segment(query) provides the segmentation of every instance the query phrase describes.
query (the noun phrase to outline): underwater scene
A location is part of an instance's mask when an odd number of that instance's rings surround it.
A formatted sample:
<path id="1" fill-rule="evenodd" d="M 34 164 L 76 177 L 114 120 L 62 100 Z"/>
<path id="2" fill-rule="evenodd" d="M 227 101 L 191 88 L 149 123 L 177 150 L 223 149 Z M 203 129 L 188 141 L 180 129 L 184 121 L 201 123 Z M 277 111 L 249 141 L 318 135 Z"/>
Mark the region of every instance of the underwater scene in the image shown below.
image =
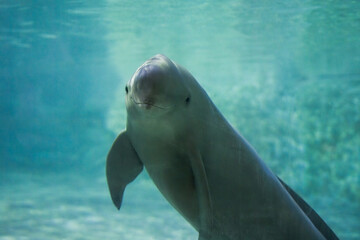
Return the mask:
<path id="1" fill-rule="evenodd" d="M 120 212 L 114 206 L 108 189 L 105 171 L 107 154 L 115 138 L 126 126 L 125 86 L 139 66 L 156 54 L 163 54 L 186 68 L 195 78 L 230 124 L 250 143 L 267 166 L 302 197 L 325 221 L 341 240 L 360 240 L 360 1 L 320 0 L 305 0 L 269 1 L 265 0 L 151 1 L 110 0 L 96 1 L 74 0 L 52 1 L 0 0 L 0 222 L 0 240 L 60 239 L 181 240 L 198 240 L 198 233 L 170 204 L 160 193 L 145 170 L 126 188 Z"/>

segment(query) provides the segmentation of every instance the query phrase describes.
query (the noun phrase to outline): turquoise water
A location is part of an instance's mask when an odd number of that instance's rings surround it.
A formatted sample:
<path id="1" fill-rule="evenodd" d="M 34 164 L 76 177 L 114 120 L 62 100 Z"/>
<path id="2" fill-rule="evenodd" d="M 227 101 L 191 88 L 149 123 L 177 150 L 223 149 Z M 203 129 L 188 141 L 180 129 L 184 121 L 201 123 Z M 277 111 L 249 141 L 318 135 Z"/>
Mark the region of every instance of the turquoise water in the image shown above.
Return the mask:
<path id="1" fill-rule="evenodd" d="M 74 0 L 62 1 L 38 1 L 0 0 L 0 169 L 0 239 L 122 239 L 126 240 L 149 239 L 197 239 L 197 233 L 163 198 L 145 173 L 127 188 L 122 209 L 118 213 L 112 204 L 107 189 L 104 171 L 106 154 L 115 136 L 125 125 L 124 85 L 139 65 L 155 54 L 162 53 L 184 66 L 193 74 L 225 116 L 254 147 L 269 167 L 309 202 L 342 239 L 360 239 L 360 5 L 360 1 L 293 1 L 125 1 L 121 0 L 93 1 Z"/>

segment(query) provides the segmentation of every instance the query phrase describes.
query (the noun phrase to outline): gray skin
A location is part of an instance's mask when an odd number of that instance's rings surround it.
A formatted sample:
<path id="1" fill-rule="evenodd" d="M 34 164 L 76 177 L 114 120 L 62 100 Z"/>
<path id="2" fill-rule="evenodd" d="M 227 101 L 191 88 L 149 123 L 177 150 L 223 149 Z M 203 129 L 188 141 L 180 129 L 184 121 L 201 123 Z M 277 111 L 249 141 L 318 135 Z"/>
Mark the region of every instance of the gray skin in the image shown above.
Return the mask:
<path id="1" fill-rule="evenodd" d="M 124 189 L 145 167 L 154 183 L 163 195 L 178 212 L 199 232 L 199 240 L 278 239 L 337 239 L 335 235 L 312 209 L 294 192 L 271 172 L 247 141 L 228 123 L 199 84 L 188 71 L 163 55 L 156 55 L 140 66 L 126 86 L 127 125 L 125 130 L 118 136 L 108 154 L 106 171 L 109 189 L 113 202 L 119 210 L 121 205 Z"/>

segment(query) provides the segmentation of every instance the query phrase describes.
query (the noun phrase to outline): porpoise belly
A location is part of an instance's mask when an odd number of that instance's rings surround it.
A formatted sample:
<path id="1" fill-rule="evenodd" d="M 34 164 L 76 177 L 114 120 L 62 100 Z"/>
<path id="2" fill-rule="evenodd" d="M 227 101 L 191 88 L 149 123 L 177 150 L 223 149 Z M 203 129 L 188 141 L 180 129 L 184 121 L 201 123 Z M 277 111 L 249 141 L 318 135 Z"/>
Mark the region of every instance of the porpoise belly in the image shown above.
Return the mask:
<path id="1" fill-rule="evenodd" d="M 146 168 L 150 176 L 157 187 L 162 194 L 177 211 L 197 230 L 199 230 L 199 212 L 198 199 L 195 187 L 193 174 L 189 165 L 185 164 L 180 164 L 177 166 L 171 165 L 167 165 L 160 167 L 146 167 Z"/>

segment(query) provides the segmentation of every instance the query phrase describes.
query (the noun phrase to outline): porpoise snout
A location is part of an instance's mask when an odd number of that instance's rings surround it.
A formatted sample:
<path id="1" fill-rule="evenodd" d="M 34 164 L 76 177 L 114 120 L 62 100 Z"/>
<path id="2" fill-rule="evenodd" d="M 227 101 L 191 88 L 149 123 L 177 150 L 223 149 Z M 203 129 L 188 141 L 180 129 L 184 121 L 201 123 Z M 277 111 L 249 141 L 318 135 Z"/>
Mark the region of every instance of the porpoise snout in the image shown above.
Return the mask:
<path id="1" fill-rule="evenodd" d="M 155 105 L 158 99 L 164 92 L 166 83 L 167 75 L 167 68 L 166 57 L 161 55 L 157 55 L 145 62 L 135 73 L 129 83 L 131 89 L 129 93 L 132 100 L 141 107 L 148 109 Z"/>
<path id="2" fill-rule="evenodd" d="M 156 99 L 156 95 L 159 94 L 160 88 L 161 73 L 159 69 L 156 65 L 151 64 L 147 64 L 138 69 L 136 73 L 133 78 L 132 83 L 131 90 L 132 88 L 131 96 L 134 101 L 139 104 L 154 104 Z"/>
<path id="3" fill-rule="evenodd" d="M 125 89 L 127 93 L 127 98 L 138 107 L 148 110 L 153 108 L 166 109 L 175 104 L 178 95 L 182 95 L 183 85 L 178 70 L 175 64 L 169 59 L 166 56 L 158 54 L 148 60 L 142 65 L 137 70 L 127 85 Z"/>

